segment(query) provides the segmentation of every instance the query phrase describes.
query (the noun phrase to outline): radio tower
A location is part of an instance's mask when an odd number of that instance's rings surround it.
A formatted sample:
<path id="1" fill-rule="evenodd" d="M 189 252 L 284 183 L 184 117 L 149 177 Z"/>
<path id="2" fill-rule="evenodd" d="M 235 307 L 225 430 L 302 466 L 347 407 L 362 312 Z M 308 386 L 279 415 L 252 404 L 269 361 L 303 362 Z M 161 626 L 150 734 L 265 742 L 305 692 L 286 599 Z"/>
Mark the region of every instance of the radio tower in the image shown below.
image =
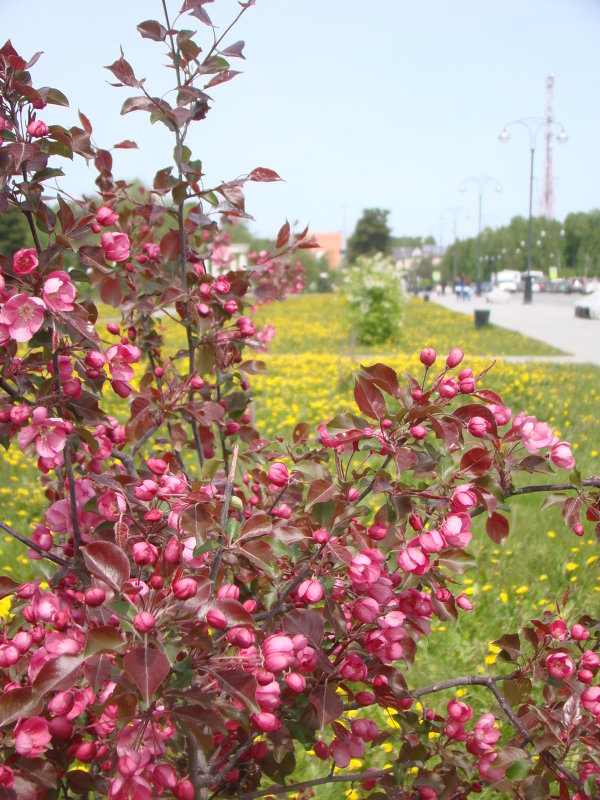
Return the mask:
<path id="1" fill-rule="evenodd" d="M 553 173 L 553 140 L 552 123 L 554 114 L 553 110 L 554 100 L 554 74 L 549 74 L 546 79 L 546 151 L 545 172 L 543 190 L 541 201 L 543 215 L 549 220 L 554 219 L 554 196 Z"/>

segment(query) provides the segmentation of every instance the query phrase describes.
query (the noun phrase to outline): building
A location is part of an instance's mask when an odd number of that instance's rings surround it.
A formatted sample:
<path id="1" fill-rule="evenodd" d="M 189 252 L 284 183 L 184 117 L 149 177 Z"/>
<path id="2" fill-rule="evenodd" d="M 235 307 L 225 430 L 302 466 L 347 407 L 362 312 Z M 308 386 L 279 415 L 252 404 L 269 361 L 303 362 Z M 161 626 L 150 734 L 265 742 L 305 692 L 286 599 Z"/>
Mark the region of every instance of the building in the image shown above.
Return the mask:
<path id="1" fill-rule="evenodd" d="M 310 232 L 313 239 L 319 243 L 319 247 L 311 250 L 311 252 L 317 259 L 326 258 L 330 269 L 336 270 L 340 267 L 343 259 L 344 251 L 344 237 L 342 232 L 334 232 L 316 233 Z"/>

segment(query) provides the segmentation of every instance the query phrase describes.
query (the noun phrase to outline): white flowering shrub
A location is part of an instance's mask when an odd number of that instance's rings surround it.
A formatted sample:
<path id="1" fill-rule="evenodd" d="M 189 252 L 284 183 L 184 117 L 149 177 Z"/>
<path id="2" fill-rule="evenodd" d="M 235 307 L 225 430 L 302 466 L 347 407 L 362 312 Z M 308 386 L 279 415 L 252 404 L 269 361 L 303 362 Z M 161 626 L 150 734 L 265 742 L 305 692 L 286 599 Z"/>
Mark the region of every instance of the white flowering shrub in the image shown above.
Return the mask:
<path id="1" fill-rule="evenodd" d="M 396 338 L 399 331 L 403 309 L 406 299 L 395 264 L 390 257 L 378 254 L 373 256 L 361 256 L 345 269 L 343 286 L 348 302 L 356 330 L 358 343 L 368 345 L 377 344 Z"/>

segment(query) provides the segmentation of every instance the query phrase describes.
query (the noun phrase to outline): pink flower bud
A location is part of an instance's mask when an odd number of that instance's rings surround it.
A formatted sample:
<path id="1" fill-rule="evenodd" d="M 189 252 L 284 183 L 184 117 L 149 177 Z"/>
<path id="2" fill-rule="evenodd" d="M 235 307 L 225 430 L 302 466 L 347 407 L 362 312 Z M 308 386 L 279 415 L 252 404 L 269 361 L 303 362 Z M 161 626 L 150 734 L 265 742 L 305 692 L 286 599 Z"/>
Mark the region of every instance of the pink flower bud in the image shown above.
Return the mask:
<path id="1" fill-rule="evenodd" d="M 96 214 L 96 218 L 98 223 L 102 226 L 108 226 L 112 225 L 118 221 L 118 214 L 108 207 L 104 205 L 97 210 Z"/>
<path id="2" fill-rule="evenodd" d="M 276 462 L 270 466 L 268 472 L 268 479 L 274 486 L 281 487 L 287 486 L 289 479 L 289 473 L 287 468 L 282 462 Z"/>
<path id="3" fill-rule="evenodd" d="M 48 134 L 48 126 L 43 121 L 39 120 L 34 120 L 29 123 L 27 128 L 27 132 L 34 138 L 40 138 Z"/>
<path id="4" fill-rule="evenodd" d="M 464 354 L 461 348 L 458 347 L 451 349 L 451 350 L 446 360 L 446 366 L 449 368 L 454 368 L 463 360 Z"/>
<path id="5" fill-rule="evenodd" d="M 113 321 L 108 323 L 107 323 L 106 327 L 109 333 L 113 334 L 114 335 L 120 335 L 120 329 L 119 324 Z"/>
<path id="6" fill-rule="evenodd" d="M 223 629 L 227 626 L 227 621 L 225 615 L 220 611 L 216 609 L 210 609 L 206 615 L 206 620 L 209 626 L 218 630 Z"/>
<path id="7" fill-rule="evenodd" d="M 387 529 L 384 524 L 379 523 L 375 523 L 368 528 L 368 534 L 372 539 L 377 541 L 385 539 L 387 535 Z"/>
<path id="8" fill-rule="evenodd" d="M 429 368 L 435 363 L 436 359 L 436 351 L 432 348 L 427 347 L 421 350 L 419 358 L 422 364 Z"/>
<path id="9" fill-rule="evenodd" d="M 143 611 L 135 615 L 133 622 L 135 629 L 140 633 L 146 633 L 152 630 L 155 624 L 155 619 L 154 615 L 147 611 Z"/>
<path id="10" fill-rule="evenodd" d="M 359 498 L 360 494 L 358 490 L 354 488 L 351 488 L 348 492 L 348 499 L 350 502 L 354 502 Z"/>
<path id="11" fill-rule="evenodd" d="M 313 532 L 312 536 L 314 541 L 320 544 L 326 544 L 329 540 L 329 535 L 327 531 L 323 528 L 319 528 Z"/>
<path id="12" fill-rule="evenodd" d="M 319 759 L 324 760 L 328 760 L 330 757 L 330 750 L 328 745 L 324 742 L 320 741 L 316 741 L 313 746 L 314 753 Z"/>
<path id="13" fill-rule="evenodd" d="M 33 248 L 23 248 L 16 252 L 13 257 L 13 269 L 16 275 L 25 275 L 34 272 L 38 264 L 37 251 Z"/>
<path id="14" fill-rule="evenodd" d="M 488 423 L 486 419 L 482 417 L 478 416 L 474 416 L 469 420 L 468 427 L 469 432 L 475 437 L 479 437 L 480 438 L 486 435 L 488 431 Z"/>
<path id="15" fill-rule="evenodd" d="M 413 437 L 418 440 L 424 439 L 427 434 L 427 428 L 421 425 L 417 425 L 410 428 L 410 432 Z"/>
<path id="16" fill-rule="evenodd" d="M 590 637 L 590 632 L 582 625 L 577 623 L 572 626 L 571 631 L 571 638 L 577 641 L 587 641 Z"/>
<path id="17" fill-rule="evenodd" d="M 458 385 L 454 378 L 449 378 L 443 379 L 438 388 L 438 392 L 441 397 L 447 399 L 451 399 L 457 395 L 458 391 Z"/>
<path id="18" fill-rule="evenodd" d="M 306 679 L 301 674 L 294 672 L 289 672 L 285 677 L 286 683 L 290 690 L 296 693 L 301 693 L 306 687 Z"/>
<path id="19" fill-rule="evenodd" d="M 189 779 L 185 779 L 175 786 L 172 791 L 177 800 L 194 800 L 195 796 L 195 790 L 193 785 Z"/>
<path id="20" fill-rule="evenodd" d="M 198 590 L 198 584 L 193 578 L 185 577 L 187 578 L 182 578 L 172 584 L 172 590 L 175 597 L 180 600 L 186 600 L 196 595 Z"/>
<path id="21" fill-rule="evenodd" d="M 156 475 L 160 475 L 164 474 L 168 470 L 168 466 L 167 462 L 163 459 L 159 458 L 149 458 L 146 463 L 151 472 L 152 472 Z"/>
<path id="22" fill-rule="evenodd" d="M 473 605 L 466 595 L 460 595 L 456 596 L 456 603 L 462 610 L 469 611 L 473 609 Z"/>
<path id="23" fill-rule="evenodd" d="M 297 594 L 299 598 L 308 604 L 314 604 L 323 599 L 324 591 L 321 583 L 315 580 L 305 580 L 298 586 Z"/>
<path id="24" fill-rule="evenodd" d="M 273 713 L 267 712 L 261 712 L 259 713 L 253 713 L 250 718 L 253 725 L 259 730 L 263 732 L 275 732 L 281 728 L 281 722 Z"/>
<path id="25" fill-rule="evenodd" d="M 177 785 L 178 779 L 177 773 L 171 765 L 167 764 L 159 764 L 154 769 L 152 773 L 152 781 L 157 789 L 173 789 Z"/>
<path id="26" fill-rule="evenodd" d="M 575 466 L 575 460 L 571 451 L 571 445 L 567 442 L 561 442 L 553 445 L 550 455 L 552 461 L 557 467 L 572 470 Z"/>
<path id="27" fill-rule="evenodd" d="M 158 557 L 158 551 L 156 547 L 149 542 L 136 542 L 133 546 L 133 559 L 135 563 L 141 566 L 149 565 L 155 563 Z"/>
<path id="28" fill-rule="evenodd" d="M 94 587 L 87 590 L 84 595 L 86 604 L 91 607 L 98 607 L 105 601 L 106 597 L 106 593 L 102 588 L 98 587 Z"/>
<path id="29" fill-rule="evenodd" d="M 581 659 L 581 663 L 588 669 L 596 669 L 600 664 L 600 657 L 595 651 L 591 650 L 587 650 L 582 654 Z M 16 642 L 16 637 L 12 640 Z"/>

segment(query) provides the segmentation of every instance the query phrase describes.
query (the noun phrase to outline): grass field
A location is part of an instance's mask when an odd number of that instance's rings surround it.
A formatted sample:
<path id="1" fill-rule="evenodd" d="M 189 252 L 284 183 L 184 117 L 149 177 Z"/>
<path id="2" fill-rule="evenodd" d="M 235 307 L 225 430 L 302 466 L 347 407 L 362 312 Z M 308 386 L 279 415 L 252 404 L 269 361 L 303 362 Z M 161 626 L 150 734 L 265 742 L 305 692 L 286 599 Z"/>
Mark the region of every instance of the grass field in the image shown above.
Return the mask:
<path id="1" fill-rule="evenodd" d="M 269 353 L 260 357 L 267 362 L 267 373 L 253 377 L 258 429 L 268 436 L 290 431 L 300 419 L 316 425 L 348 407 L 354 410 L 352 372 L 357 363 L 387 362 L 399 371 L 419 372 L 418 352 L 422 346 L 431 346 L 444 356 L 452 346 L 461 346 L 465 352 L 465 364 L 476 372 L 489 364 L 494 355 L 549 355 L 558 352 L 537 341 L 490 326 L 478 332 L 466 317 L 414 299 L 409 304 L 396 342 L 366 353 L 356 346 L 342 300 L 334 295 L 292 297 L 283 303 L 259 309 L 256 320 L 273 323 L 277 331 Z M 416 687 L 445 676 L 493 671 L 496 655 L 490 642 L 552 608 L 569 586 L 568 614 L 578 610 L 596 613 L 600 597 L 597 546 L 590 524 L 582 538 L 577 538 L 563 523 L 555 509 L 539 512 L 540 496 L 516 498 L 507 511 L 512 531 L 505 547 L 497 547 L 486 536 L 481 518 L 476 522 L 471 551 L 477 555 L 479 566 L 463 578 L 463 591 L 473 599 L 474 611 L 461 614 L 458 624 L 436 624 L 428 644 L 423 643 L 408 683 Z M 600 410 L 600 369 L 584 365 L 537 363 L 513 364 L 498 360 L 486 380 L 486 386 L 500 392 L 514 412 L 525 410 L 552 424 L 558 436 L 572 442 L 581 475 L 599 474 L 597 420 Z M 4 455 L 0 470 L 0 516 L 25 534 L 34 522 L 41 522 L 44 497 L 37 470 L 16 447 Z M 0 539 L 0 571 L 15 577 L 30 575 L 28 563 L 18 545 L 8 538 Z M 181 334 L 169 324 L 166 331 L 169 349 L 178 348 Z M 345 788 L 326 791 L 329 798 L 343 797 Z M 308 777 L 314 767 L 306 766 Z M 113 403 L 112 413 L 120 412 Z M 112 308 L 103 311 L 114 316 Z"/>

